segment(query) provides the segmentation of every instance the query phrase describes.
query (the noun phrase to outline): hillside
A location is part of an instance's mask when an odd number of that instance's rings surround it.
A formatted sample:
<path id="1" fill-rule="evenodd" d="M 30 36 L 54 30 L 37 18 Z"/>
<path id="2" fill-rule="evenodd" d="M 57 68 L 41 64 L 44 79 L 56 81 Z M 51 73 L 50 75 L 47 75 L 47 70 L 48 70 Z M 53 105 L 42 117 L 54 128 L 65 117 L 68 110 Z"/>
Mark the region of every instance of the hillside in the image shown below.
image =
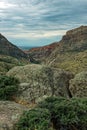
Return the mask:
<path id="1" fill-rule="evenodd" d="M 26 65 L 24 64 L 30 63 L 28 61 L 24 59 L 20 60 L 19 60 L 16 58 L 9 56 L 5 55 L 1 55 L 0 53 L 0 74 L 4 74 L 8 71 L 15 66 Z"/>
<path id="2" fill-rule="evenodd" d="M 0 74 L 4 74 L 10 69 L 15 66 L 24 65 L 28 63 L 29 63 L 29 57 L 26 55 L 28 54 L 26 54 L 20 49 L 8 41 L 4 36 L 0 34 Z"/>
<path id="3" fill-rule="evenodd" d="M 26 58 L 24 59 L 28 58 L 26 54 L 20 49 L 16 46 L 14 45 L 10 42 L 1 34 L 0 35 L 0 54 L 5 55 L 11 56 L 16 58 L 19 59 Z"/>
<path id="4" fill-rule="evenodd" d="M 56 44 L 60 45 L 55 48 L 55 49 L 46 60 L 47 61 L 45 62 L 51 66 L 56 67 L 67 70 L 71 71 L 75 73 L 82 72 L 80 71 L 87 70 L 87 26 L 81 26 L 81 27 L 71 30 L 67 32 L 66 31 L 66 35 L 64 35 L 61 41 Z"/>

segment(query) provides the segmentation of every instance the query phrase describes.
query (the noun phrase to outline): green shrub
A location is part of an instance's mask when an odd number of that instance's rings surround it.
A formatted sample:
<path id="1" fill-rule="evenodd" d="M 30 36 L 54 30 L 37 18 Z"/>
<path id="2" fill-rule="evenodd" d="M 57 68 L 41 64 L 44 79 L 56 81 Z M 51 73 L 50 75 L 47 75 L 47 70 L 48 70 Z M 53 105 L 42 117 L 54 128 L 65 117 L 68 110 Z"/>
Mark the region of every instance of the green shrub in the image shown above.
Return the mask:
<path id="1" fill-rule="evenodd" d="M 12 96 L 13 96 L 17 93 L 18 89 L 18 86 L 19 82 L 16 78 L 12 77 L 4 76 L 0 76 L 0 100 L 12 100 Z"/>
<path id="2" fill-rule="evenodd" d="M 79 98 L 75 99 L 76 98 L 69 99 L 60 98 L 50 97 L 52 98 L 48 98 L 44 101 L 40 103 L 39 102 L 39 107 L 41 108 L 45 108 L 49 110 L 51 114 L 51 121 L 53 122 L 54 126 L 56 129 L 60 127 L 61 128 L 62 126 L 66 126 L 67 127 L 71 130 L 72 128 L 73 126 L 73 128 L 76 127 L 82 130 L 83 130 L 87 129 L 87 98 L 81 99 L 77 99 Z"/>
<path id="3" fill-rule="evenodd" d="M 17 124 L 16 125 L 16 130 L 48 130 L 50 123 L 50 114 L 48 110 L 46 109 L 37 108 L 27 111 L 26 110 L 20 118 Z"/>

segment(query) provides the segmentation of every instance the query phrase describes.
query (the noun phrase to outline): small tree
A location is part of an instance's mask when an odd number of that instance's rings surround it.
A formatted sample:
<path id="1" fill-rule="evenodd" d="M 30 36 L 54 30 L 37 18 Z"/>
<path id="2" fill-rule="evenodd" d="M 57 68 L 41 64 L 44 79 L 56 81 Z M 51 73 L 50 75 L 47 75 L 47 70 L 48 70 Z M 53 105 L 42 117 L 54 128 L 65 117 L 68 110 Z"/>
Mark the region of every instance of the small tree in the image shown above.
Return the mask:
<path id="1" fill-rule="evenodd" d="M 19 83 L 18 79 L 17 79 L 13 77 L 4 76 L 0 76 L 0 100 L 12 100 L 12 96 L 13 96 L 17 93 L 18 89 L 18 85 Z"/>

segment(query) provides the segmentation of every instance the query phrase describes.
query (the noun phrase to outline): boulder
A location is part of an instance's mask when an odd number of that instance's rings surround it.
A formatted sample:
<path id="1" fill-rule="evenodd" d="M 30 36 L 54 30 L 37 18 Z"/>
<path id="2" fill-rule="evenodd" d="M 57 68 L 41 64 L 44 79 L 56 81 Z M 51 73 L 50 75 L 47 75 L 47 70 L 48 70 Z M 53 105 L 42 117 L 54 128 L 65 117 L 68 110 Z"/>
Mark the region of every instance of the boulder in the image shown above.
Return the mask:
<path id="1" fill-rule="evenodd" d="M 25 110 L 26 110 L 28 109 L 24 106 L 10 101 L 0 101 L 0 130 L 12 130 L 13 129 L 13 125 L 17 122 L 20 116 L 23 112 Z"/>
<path id="2" fill-rule="evenodd" d="M 22 100 L 26 100 L 28 102 L 37 102 L 41 100 L 46 97 L 51 96 L 61 96 L 66 97 L 70 96 L 69 89 L 68 90 L 69 85 L 69 81 L 73 76 L 74 75 L 69 72 L 63 70 L 50 67 L 43 65 L 30 64 L 30 65 L 23 66 L 19 67 L 15 67 L 8 72 L 7 75 L 14 76 L 19 79 L 21 83 L 20 82 L 19 90 L 18 99 Z"/>
<path id="3" fill-rule="evenodd" d="M 73 80 L 72 78 L 70 82 L 70 87 L 69 88 L 72 95 L 72 96 L 77 97 L 87 97 L 87 72 L 84 72 L 84 71 L 80 73 L 75 76 Z"/>

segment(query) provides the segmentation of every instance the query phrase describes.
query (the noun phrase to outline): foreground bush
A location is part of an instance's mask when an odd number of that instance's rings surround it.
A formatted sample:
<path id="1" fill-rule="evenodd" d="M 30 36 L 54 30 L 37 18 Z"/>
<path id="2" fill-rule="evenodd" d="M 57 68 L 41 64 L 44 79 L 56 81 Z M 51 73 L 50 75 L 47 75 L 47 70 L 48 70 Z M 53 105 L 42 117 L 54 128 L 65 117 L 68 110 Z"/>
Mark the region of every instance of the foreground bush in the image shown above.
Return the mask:
<path id="1" fill-rule="evenodd" d="M 50 114 L 48 110 L 47 109 L 43 109 L 39 108 L 38 109 L 34 109 L 27 111 L 26 110 L 20 118 L 19 121 L 16 125 L 15 127 L 17 127 L 14 129 L 19 130 L 48 130 L 50 125 Z"/>
<path id="2" fill-rule="evenodd" d="M 54 128 L 57 130 L 58 128 L 58 130 L 62 128 L 64 128 L 66 130 L 74 130 L 72 129 L 79 130 L 87 130 L 87 98 L 81 99 L 76 98 L 78 99 L 71 98 L 73 99 L 56 98 L 51 97 L 53 98 L 48 98 L 44 101 L 39 104 L 39 107 L 42 108 L 46 108 L 50 111 L 51 115 L 51 121 L 53 122 Z"/>
<path id="3" fill-rule="evenodd" d="M 12 97 L 16 94 L 18 90 L 18 86 L 19 82 L 16 78 L 12 77 L 4 76 L 0 76 L 0 100 L 12 100 Z"/>

